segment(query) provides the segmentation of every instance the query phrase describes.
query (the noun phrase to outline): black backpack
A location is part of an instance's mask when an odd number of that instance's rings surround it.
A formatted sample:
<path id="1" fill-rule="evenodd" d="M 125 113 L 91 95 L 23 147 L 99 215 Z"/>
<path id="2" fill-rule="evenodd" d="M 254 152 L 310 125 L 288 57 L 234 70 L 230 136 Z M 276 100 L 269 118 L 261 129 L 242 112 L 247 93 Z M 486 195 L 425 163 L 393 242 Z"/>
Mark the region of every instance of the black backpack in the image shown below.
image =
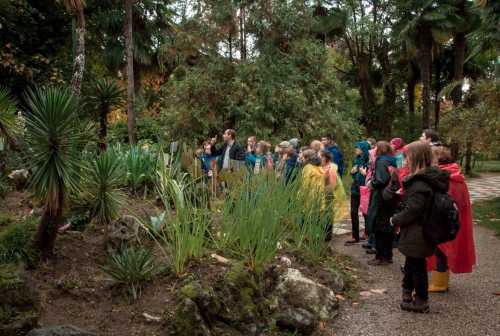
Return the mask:
<path id="1" fill-rule="evenodd" d="M 458 206 L 454 200 L 445 192 L 434 190 L 432 200 L 429 206 L 427 217 L 424 224 L 423 229 L 424 238 L 430 243 L 437 245 L 454 240 L 459 232 L 460 227 Z"/>

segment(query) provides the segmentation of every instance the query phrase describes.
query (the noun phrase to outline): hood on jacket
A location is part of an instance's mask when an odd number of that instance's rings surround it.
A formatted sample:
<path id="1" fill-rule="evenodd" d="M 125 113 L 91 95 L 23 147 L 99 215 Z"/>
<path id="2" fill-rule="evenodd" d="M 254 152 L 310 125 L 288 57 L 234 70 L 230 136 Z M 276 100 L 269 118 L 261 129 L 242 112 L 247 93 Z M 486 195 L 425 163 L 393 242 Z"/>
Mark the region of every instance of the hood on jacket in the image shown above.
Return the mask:
<path id="1" fill-rule="evenodd" d="M 384 160 L 389 162 L 389 164 L 395 167 L 397 167 L 397 159 L 393 156 L 388 155 L 384 154 L 385 155 L 378 156 L 376 160 Z"/>
<path id="2" fill-rule="evenodd" d="M 418 180 L 423 181 L 430 185 L 433 189 L 438 190 L 442 192 L 447 192 L 449 187 L 450 174 L 448 172 L 437 167 L 430 167 L 414 175 L 409 176 L 407 180 L 403 183 L 406 185 Z"/>
<path id="3" fill-rule="evenodd" d="M 396 151 L 400 150 L 405 144 L 404 140 L 401 138 L 393 138 L 390 142 L 391 147 Z"/>
<path id="4" fill-rule="evenodd" d="M 363 160 L 367 162 L 369 160 L 369 156 L 370 144 L 366 141 L 359 141 L 355 143 L 355 148 L 359 148 L 363 152 L 362 157 Z"/>
<path id="5" fill-rule="evenodd" d="M 461 169 L 459 164 L 455 163 L 449 163 L 447 164 L 441 164 L 440 163 L 439 168 L 449 173 L 450 175 L 450 180 L 456 182 L 461 183 L 465 183 L 465 176 L 461 173 Z"/>

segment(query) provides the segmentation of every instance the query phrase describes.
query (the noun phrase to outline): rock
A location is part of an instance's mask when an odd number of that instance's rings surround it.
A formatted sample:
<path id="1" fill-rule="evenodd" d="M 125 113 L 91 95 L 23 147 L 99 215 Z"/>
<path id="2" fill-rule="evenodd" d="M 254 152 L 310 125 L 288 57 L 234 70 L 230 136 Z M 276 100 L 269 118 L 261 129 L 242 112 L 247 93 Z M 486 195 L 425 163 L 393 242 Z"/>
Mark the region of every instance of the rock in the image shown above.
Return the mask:
<path id="1" fill-rule="evenodd" d="M 30 330 L 37 327 L 38 323 L 40 304 L 39 294 L 31 283 L 23 270 L 15 265 L 8 264 L 0 265 L 0 291 L 1 295 L 0 308 L 0 335 L 5 336 L 13 336 L 24 335 Z"/>
<path id="2" fill-rule="evenodd" d="M 303 276 L 299 270 L 289 268 L 281 277 L 275 292 L 275 316 L 277 325 L 307 335 L 311 334 L 318 326 L 320 321 L 325 321 L 331 319 L 337 314 L 338 305 L 338 300 L 332 290 L 325 286 Z"/>
<path id="3" fill-rule="evenodd" d="M 32 330 L 26 336 L 97 336 L 96 334 L 86 331 L 74 326 L 70 325 L 57 325 L 53 326 L 50 326 Z"/>
<path id="4" fill-rule="evenodd" d="M 287 267 L 288 268 L 292 266 L 292 263 L 291 259 L 286 256 L 280 256 L 278 259 L 279 263 Z"/>
<path id="5" fill-rule="evenodd" d="M 115 250 L 119 249 L 125 245 L 129 245 L 137 240 L 139 231 L 139 224 L 133 216 L 125 215 L 120 218 L 112 222 L 109 228 L 109 244 L 111 248 Z"/>
<path id="6" fill-rule="evenodd" d="M 174 324 L 175 330 L 175 335 L 182 336 L 211 336 L 212 334 L 204 319 L 203 318 L 197 305 L 192 299 L 185 298 L 178 307 L 176 311 Z M 34 336 L 33 334 L 28 336 Z"/>
<path id="7" fill-rule="evenodd" d="M 345 289 L 345 284 L 344 277 L 339 271 L 331 269 L 330 272 L 331 277 L 330 275 L 327 285 L 336 293 L 342 293 Z"/>
<path id="8" fill-rule="evenodd" d="M 222 264 L 227 265 L 230 263 L 229 259 L 226 258 L 222 256 L 215 254 L 210 254 L 211 258 L 215 259 L 217 262 Z"/>
<path id="9" fill-rule="evenodd" d="M 17 170 L 13 170 L 8 176 L 13 181 L 15 185 L 18 190 L 24 188 L 28 180 L 29 172 L 27 169 L 21 169 Z"/>

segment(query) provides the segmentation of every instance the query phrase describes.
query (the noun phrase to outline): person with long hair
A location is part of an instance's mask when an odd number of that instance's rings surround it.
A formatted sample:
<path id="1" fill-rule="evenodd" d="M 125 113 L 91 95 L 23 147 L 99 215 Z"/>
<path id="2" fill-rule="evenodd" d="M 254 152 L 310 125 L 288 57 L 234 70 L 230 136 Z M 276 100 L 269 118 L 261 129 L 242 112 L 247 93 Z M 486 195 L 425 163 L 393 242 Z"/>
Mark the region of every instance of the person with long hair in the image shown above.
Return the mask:
<path id="1" fill-rule="evenodd" d="M 396 161 L 392 155 L 392 149 L 389 143 L 385 141 L 378 141 L 377 146 L 375 168 L 369 185 L 371 189 L 371 195 L 369 208 L 366 222 L 368 231 L 375 234 L 375 259 L 368 263 L 373 266 L 380 266 L 392 263 L 392 247 L 394 236 L 394 230 L 390 225 L 389 220 L 395 209 L 384 201 L 383 196 L 383 191 L 390 184 L 392 170 L 396 170 Z"/>
<path id="2" fill-rule="evenodd" d="M 426 258 L 431 256 L 435 253 L 436 247 L 425 239 L 423 228 L 427 221 L 431 221 L 430 214 L 431 203 L 435 192 L 447 192 L 449 184 L 449 174 L 433 165 L 431 145 L 423 141 L 416 141 L 407 146 L 407 161 L 409 169 L 409 175 L 403 180 L 404 194 L 404 205 L 403 210 L 394 215 L 390 221 L 392 226 L 399 227 L 400 233 L 398 248 L 405 257 L 404 274 L 402 285 L 402 301 L 400 305 L 401 309 L 407 311 L 424 313 L 429 311 L 428 279 Z"/>
<path id="3" fill-rule="evenodd" d="M 449 277 L 450 271 L 455 274 L 466 273 L 471 273 L 476 261 L 475 249 L 473 235 L 472 213 L 470 196 L 464 176 L 461 172 L 460 167 L 452 158 L 450 150 L 441 146 L 432 147 L 435 163 L 441 169 L 450 173 L 450 183 L 448 193 L 458 206 L 459 214 L 460 229 L 456 238 L 452 241 L 439 245 L 434 256 L 427 259 L 428 266 L 428 270 L 432 272 L 429 287 L 429 292 L 447 292 L 449 285 Z"/>

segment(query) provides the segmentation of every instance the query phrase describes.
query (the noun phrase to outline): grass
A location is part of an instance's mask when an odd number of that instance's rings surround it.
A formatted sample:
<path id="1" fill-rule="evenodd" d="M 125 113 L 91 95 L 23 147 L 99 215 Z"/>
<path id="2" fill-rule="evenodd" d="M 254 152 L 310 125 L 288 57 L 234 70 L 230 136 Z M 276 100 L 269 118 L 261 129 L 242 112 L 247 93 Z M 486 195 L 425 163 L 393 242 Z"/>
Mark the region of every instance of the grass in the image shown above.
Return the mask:
<path id="1" fill-rule="evenodd" d="M 29 264 L 33 261 L 33 246 L 37 220 L 33 217 L 30 217 L 24 221 L 19 222 L 13 221 L 4 228 L 0 233 L 0 263 L 14 263 L 23 261 Z"/>
<path id="2" fill-rule="evenodd" d="M 479 173 L 483 172 L 496 173 L 500 173 L 500 160 L 495 160 L 497 161 L 478 161 L 473 170 Z"/>
<path id="3" fill-rule="evenodd" d="M 473 204 L 474 219 L 479 221 L 480 224 L 490 229 L 493 229 L 500 237 L 500 197 L 490 200 L 480 201 Z"/>

